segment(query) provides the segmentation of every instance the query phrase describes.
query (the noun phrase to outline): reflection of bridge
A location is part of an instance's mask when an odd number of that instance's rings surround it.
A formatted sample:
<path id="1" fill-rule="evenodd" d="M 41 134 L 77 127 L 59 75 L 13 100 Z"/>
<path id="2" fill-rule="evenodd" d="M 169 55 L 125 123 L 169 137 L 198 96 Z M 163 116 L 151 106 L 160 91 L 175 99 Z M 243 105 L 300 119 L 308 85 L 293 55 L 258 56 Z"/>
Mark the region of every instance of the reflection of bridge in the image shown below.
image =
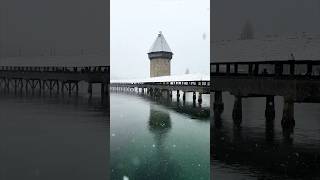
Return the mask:
<path id="1" fill-rule="evenodd" d="M 275 115 L 274 104 L 274 96 L 280 96 L 284 97 L 284 105 L 282 121 L 281 123 L 284 130 L 288 130 L 292 131 L 295 123 L 294 118 L 294 102 L 320 102 L 320 61 L 312 61 L 307 60 L 301 61 L 290 60 L 288 61 L 270 61 L 248 62 L 225 62 L 211 63 L 211 89 L 214 93 L 214 107 L 215 119 L 220 119 L 220 116 L 223 110 L 222 92 L 225 91 L 229 92 L 235 96 L 234 108 L 232 115 L 235 123 L 239 125 L 242 119 L 242 98 L 257 97 L 266 97 L 266 104 L 265 115 L 267 120 L 274 120 Z"/>
<path id="2" fill-rule="evenodd" d="M 320 163 L 319 158 L 319 147 L 318 145 L 302 143 L 292 143 L 293 139 L 285 137 L 282 139 L 274 138 L 275 134 L 273 127 L 267 127 L 264 135 L 264 131 L 258 131 L 251 127 L 247 127 L 239 128 L 226 125 L 219 127 L 214 127 L 211 131 L 211 147 L 215 151 L 212 151 L 211 158 L 213 165 L 213 172 L 215 169 L 214 161 L 218 161 L 224 164 L 230 165 L 236 168 L 241 167 L 247 167 L 249 172 L 254 172 L 254 174 L 262 174 L 257 179 L 283 179 L 279 177 L 286 177 L 308 179 L 319 177 L 320 173 L 318 170 Z M 268 174 L 268 178 L 266 178 L 264 174 Z"/>
<path id="3" fill-rule="evenodd" d="M 109 76 L 109 66 L 78 67 L 61 67 L 55 66 L 43 67 L 31 66 L 33 67 L 23 66 L 0 66 L 0 88 L 7 92 L 11 89 L 13 89 L 15 93 L 19 90 L 21 94 L 24 89 L 26 95 L 30 89 L 33 94 L 36 90 L 41 94 L 47 91 L 51 93 L 54 92 L 58 94 L 61 92 L 63 95 L 66 90 L 71 96 L 72 92 L 78 94 L 79 88 L 78 83 L 83 81 L 88 83 L 88 91 L 92 96 L 92 84 L 101 84 L 101 96 L 102 98 L 106 97 L 108 92 Z"/>
<path id="4" fill-rule="evenodd" d="M 210 94 L 210 83 L 209 76 L 200 75 L 196 75 L 186 74 L 187 75 L 173 76 L 164 76 L 138 80 L 114 80 L 110 82 L 111 90 L 120 91 L 135 91 L 155 97 L 163 97 L 172 98 L 172 92 L 176 90 L 177 100 L 178 102 L 180 99 L 180 91 L 183 91 L 182 99 L 185 101 L 187 92 L 193 92 L 193 102 L 195 102 L 197 98 L 195 93 L 198 92 L 198 101 L 200 105 L 202 102 L 202 94 Z"/>

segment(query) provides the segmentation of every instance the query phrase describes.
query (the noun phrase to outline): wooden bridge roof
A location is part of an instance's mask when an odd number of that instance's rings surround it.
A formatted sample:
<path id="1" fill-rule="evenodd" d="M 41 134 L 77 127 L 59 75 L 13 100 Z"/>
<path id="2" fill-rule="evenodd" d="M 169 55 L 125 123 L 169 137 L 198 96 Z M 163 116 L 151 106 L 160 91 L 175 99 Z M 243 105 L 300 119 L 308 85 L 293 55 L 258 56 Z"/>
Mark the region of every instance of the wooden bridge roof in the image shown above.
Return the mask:
<path id="1" fill-rule="evenodd" d="M 83 56 L 48 56 L 26 57 L 14 57 L 0 58 L 0 66 L 109 66 L 109 57 L 101 55 L 102 56 L 94 55 L 85 55 Z"/>
<path id="2" fill-rule="evenodd" d="M 284 35 L 280 36 L 273 35 L 262 37 L 258 37 L 252 40 L 227 40 L 214 42 L 211 47 L 213 51 L 211 58 L 211 62 L 224 62 L 247 61 L 258 61 L 291 60 L 291 52 L 296 60 L 320 60 L 320 34 L 297 33 L 297 34 Z"/>

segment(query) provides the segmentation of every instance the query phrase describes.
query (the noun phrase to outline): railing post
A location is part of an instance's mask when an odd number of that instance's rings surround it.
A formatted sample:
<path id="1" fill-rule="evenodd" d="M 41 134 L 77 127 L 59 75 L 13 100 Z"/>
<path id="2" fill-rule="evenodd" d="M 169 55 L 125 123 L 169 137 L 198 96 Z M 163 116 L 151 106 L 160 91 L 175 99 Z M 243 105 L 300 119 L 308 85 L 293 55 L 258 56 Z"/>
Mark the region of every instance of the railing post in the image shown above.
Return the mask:
<path id="1" fill-rule="evenodd" d="M 283 63 L 275 63 L 275 72 L 276 76 L 281 76 L 283 72 Z"/>
<path id="2" fill-rule="evenodd" d="M 252 75 L 253 66 L 254 65 L 250 63 L 249 66 L 249 75 Z"/>
<path id="3" fill-rule="evenodd" d="M 234 65 L 234 70 L 235 74 L 238 74 L 238 64 L 236 62 Z"/>
<path id="4" fill-rule="evenodd" d="M 312 75 L 312 71 L 313 67 L 312 69 L 313 66 L 311 62 L 308 62 L 307 65 L 307 75 L 310 76 Z"/>
<path id="5" fill-rule="evenodd" d="M 227 74 L 230 74 L 230 64 L 226 64 L 227 67 L 225 68 L 227 68 L 226 71 Z"/>
<path id="6" fill-rule="evenodd" d="M 216 73 L 219 73 L 219 64 L 216 64 Z"/>
<path id="7" fill-rule="evenodd" d="M 295 61 L 294 60 L 290 60 L 290 64 L 289 62 L 290 68 L 290 75 L 293 75 L 291 76 L 295 75 Z"/>
<path id="8" fill-rule="evenodd" d="M 255 65 L 254 68 L 254 75 L 258 75 L 259 73 L 259 64 L 257 63 L 253 64 Z"/>

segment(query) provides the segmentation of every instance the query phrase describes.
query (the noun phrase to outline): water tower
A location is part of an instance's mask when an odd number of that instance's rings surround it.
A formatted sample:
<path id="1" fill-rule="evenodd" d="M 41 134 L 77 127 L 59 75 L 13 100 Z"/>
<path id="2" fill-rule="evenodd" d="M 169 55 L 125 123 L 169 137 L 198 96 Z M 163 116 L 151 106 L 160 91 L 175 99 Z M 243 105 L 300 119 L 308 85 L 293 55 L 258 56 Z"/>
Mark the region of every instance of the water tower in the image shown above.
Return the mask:
<path id="1" fill-rule="evenodd" d="M 171 74 L 171 61 L 173 53 L 172 52 L 162 33 L 160 31 L 155 41 L 150 49 L 148 53 L 148 56 L 150 60 L 150 77 L 167 76 Z"/>

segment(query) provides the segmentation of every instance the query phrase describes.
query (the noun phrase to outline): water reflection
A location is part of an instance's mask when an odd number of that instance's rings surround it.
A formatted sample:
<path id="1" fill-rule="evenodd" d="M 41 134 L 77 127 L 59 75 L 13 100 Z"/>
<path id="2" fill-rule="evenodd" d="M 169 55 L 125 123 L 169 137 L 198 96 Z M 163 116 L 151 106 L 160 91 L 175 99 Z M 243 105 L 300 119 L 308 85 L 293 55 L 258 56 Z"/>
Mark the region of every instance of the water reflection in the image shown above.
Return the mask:
<path id="1" fill-rule="evenodd" d="M 209 129 L 207 128 L 209 125 L 208 119 L 201 121 L 193 120 L 187 112 L 187 108 L 181 107 L 177 108 L 177 103 L 173 101 L 169 102 L 165 100 L 149 100 L 149 97 L 145 97 L 120 93 L 114 94 L 112 92 L 111 96 L 111 124 L 112 122 L 111 131 L 113 135 L 111 139 L 111 155 L 112 179 L 121 179 L 125 176 L 132 180 L 169 180 L 173 179 L 178 180 L 209 179 Z M 116 101 L 122 106 L 116 106 L 112 102 Z M 184 113 L 179 113 L 176 109 L 180 109 Z"/>
<path id="2" fill-rule="evenodd" d="M 179 166 L 176 161 L 172 160 L 168 151 L 167 152 L 167 148 L 165 141 L 168 134 L 171 128 L 171 121 L 170 114 L 166 111 L 160 110 L 156 108 L 151 104 L 150 107 L 150 114 L 148 123 L 148 127 L 149 131 L 153 134 L 155 143 L 152 145 L 155 150 L 155 154 L 144 163 L 143 166 L 138 168 L 135 174 L 135 179 L 144 180 L 154 179 L 155 180 L 170 179 L 174 179 L 179 178 Z M 143 173 L 147 170 L 148 168 L 148 173 Z"/>
<path id="3" fill-rule="evenodd" d="M 202 105 L 197 105 L 193 102 L 187 101 L 175 101 L 171 99 L 163 97 L 164 98 L 157 98 L 155 102 L 162 105 L 166 106 L 167 108 L 175 110 L 176 112 L 186 114 L 190 116 L 195 119 L 199 119 L 208 120 L 208 119 L 210 116 L 210 108 Z M 153 98 L 145 95 L 140 95 L 140 97 L 146 98 L 151 100 L 155 100 Z"/>
<path id="4" fill-rule="evenodd" d="M 313 109 L 312 105 L 304 104 L 305 108 L 298 109 L 296 116 L 299 124 L 295 131 L 295 134 L 288 136 L 282 136 L 281 124 L 279 113 L 283 110 L 279 105 L 281 101 L 277 100 L 277 118 L 271 121 L 264 118 L 263 115 L 264 107 L 260 108 L 263 103 L 260 99 L 244 100 L 244 116 L 243 123 L 241 127 L 234 125 L 230 114 L 232 107 L 232 99 L 225 97 L 228 104 L 221 119 L 216 119 L 212 116 L 213 124 L 211 128 L 211 146 L 212 150 L 211 159 L 213 167 L 213 175 L 216 170 L 220 177 L 224 179 L 228 176 L 228 171 L 235 174 L 229 179 L 237 178 L 243 176 L 247 179 L 254 177 L 261 179 L 280 179 L 303 178 L 310 179 L 320 177 L 320 173 L 318 170 L 320 166 L 319 137 L 319 128 L 310 126 L 317 120 L 317 113 L 311 112 L 305 109 Z M 310 119 L 300 118 L 307 115 Z M 309 131 L 304 130 L 309 129 Z"/>

